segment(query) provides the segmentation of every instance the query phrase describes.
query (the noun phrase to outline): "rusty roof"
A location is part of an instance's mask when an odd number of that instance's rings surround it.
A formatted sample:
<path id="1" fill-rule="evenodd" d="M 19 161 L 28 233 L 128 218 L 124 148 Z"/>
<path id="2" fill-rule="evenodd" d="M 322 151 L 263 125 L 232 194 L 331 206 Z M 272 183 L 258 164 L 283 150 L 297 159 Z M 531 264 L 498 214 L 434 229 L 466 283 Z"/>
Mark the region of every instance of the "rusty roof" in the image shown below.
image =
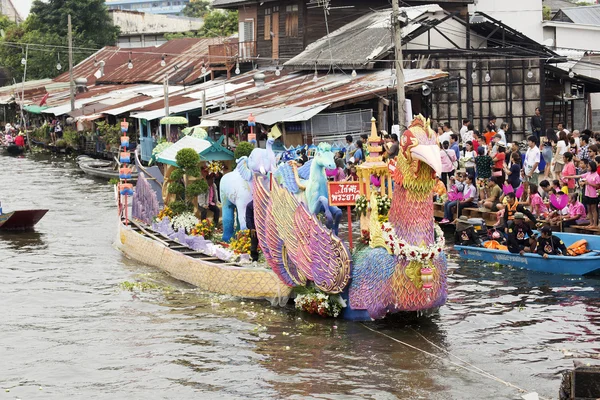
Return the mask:
<path id="1" fill-rule="evenodd" d="M 209 65 L 209 46 L 226 43 L 229 39 L 217 37 L 218 38 L 191 38 L 173 39 L 157 47 L 143 48 L 124 48 L 108 46 L 103 48 L 74 67 L 74 78 L 86 78 L 88 85 L 103 83 L 121 84 L 142 83 L 152 83 L 161 84 L 166 74 L 170 74 L 170 84 L 189 84 L 200 79 L 203 75 L 201 69 L 203 64 Z M 69 74 L 66 72 L 54 79 L 58 82 L 69 82 Z M 104 75 L 100 78 L 96 78 L 95 74 L 100 70 L 100 61 L 104 62 Z M 128 65 L 130 59 L 134 67 L 129 70 Z M 163 68 L 161 62 L 164 55 L 166 64 Z"/>

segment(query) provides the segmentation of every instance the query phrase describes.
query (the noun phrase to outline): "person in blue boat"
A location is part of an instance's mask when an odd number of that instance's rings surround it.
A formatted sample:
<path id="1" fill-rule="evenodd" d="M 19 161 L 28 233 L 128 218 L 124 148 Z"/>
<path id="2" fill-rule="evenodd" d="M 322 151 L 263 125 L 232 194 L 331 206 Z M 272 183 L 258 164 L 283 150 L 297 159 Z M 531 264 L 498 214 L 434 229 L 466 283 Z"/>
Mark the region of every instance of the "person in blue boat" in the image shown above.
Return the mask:
<path id="1" fill-rule="evenodd" d="M 525 215 L 520 212 L 516 212 L 512 221 L 507 228 L 508 240 L 507 246 L 510 253 L 518 253 L 522 255 L 527 252 L 531 252 L 531 249 L 535 247 L 536 239 L 534 234 L 529 224 L 525 220 Z"/>
<path id="2" fill-rule="evenodd" d="M 556 236 L 553 236 L 551 226 L 545 225 L 540 229 L 541 235 L 537 240 L 535 252 L 540 255 L 546 258 L 551 255 L 562 255 L 566 256 L 568 255 L 566 246 L 562 240 Z"/>
<path id="3" fill-rule="evenodd" d="M 513 221 L 516 213 L 519 212 L 523 214 L 529 218 L 533 222 L 537 224 L 537 220 L 533 214 L 521 204 L 520 205 L 518 201 L 514 192 L 510 192 L 505 196 L 507 203 L 505 208 L 504 217 L 504 227 L 508 226 L 509 221 Z"/>
<path id="4" fill-rule="evenodd" d="M 455 234 L 455 244 L 463 246 L 470 246 L 481 247 L 482 243 L 481 239 L 470 222 L 467 216 L 460 216 L 457 221 L 456 225 Z"/>

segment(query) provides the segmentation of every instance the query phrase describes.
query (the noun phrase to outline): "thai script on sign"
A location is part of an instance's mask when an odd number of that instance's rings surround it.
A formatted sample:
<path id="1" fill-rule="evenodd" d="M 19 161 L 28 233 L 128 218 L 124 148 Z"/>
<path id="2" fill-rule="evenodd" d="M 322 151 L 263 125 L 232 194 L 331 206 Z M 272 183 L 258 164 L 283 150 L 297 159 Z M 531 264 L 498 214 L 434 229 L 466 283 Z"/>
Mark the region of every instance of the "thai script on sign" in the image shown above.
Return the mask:
<path id="1" fill-rule="evenodd" d="M 357 199 L 360 195 L 360 182 L 329 182 L 328 186 L 329 190 L 329 204 L 333 206 L 348 206 L 355 205 Z"/>
<path id="2" fill-rule="evenodd" d="M 528 264 L 528 261 L 526 257 L 519 256 L 505 255 L 494 255 L 494 259 L 499 260 L 516 262 L 521 263 Z"/>

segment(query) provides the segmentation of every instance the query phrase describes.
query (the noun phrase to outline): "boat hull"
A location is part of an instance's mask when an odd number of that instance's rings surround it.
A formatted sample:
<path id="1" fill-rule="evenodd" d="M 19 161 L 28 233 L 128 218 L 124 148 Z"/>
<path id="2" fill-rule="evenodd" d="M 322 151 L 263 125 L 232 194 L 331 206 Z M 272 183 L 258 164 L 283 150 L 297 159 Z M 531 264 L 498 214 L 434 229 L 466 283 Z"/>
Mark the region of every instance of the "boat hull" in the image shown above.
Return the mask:
<path id="1" fill-rule="evenodd" d="M 250 268 L 196 259 L 169 248 L 160 242 L 136 232 L 130 227 L 119 223 L 119 249 L 128 257 L 141 263 L 155 267 L 167 273 L 177 279 L 188 283 L 210 292 L 250 299 L 268 299 L 274 304 L 278 303 L 282 305 L 286 303 L 291 293 L 292 289 L 281 282 L 275 273 L 269 269 L 259 268 Z"/>
<path id="2" fill-rule="evenodd" d="M 0 215 L 0 230 L 12 231 L 25 230 L 32 230 L 39 221 L 48 211 L 46 208 L 41 210 L 20 210 Z"/>
<path id="3" fill-rule="evenodd" d="M 119 172 L 109 167 L 94 167 L 87 165 L 84 163 L 80 163 L 79 166 L 82 171 L 88 175 L 99 178 L 103 178 L 109 180 L 113 178 L 119 179 Z M 128 179 L 130 181 L 136 181 L 138 173 L 134 172 L 132 174 L 132 178 Z"/>
<path id="4" fill-rule="evenodd" d="M 522 256 L 518 254 L 513 254 L 507 251 L 496 250 L 478 247 L 454 245 L 455 248 L 461 258 L 501 264 L 538 272 L 563 275 L 572 275 L 579 276 L 600 274 L 600 252 L 594 251 L 577 257 L 561 256 L 549 256 L 547 260 L 537 254 L 527 253 Z M 564 242 L 566 247 L 578 240 L 583 239 L 588 240 L 588 248 L 593 249 L 600 249 L 600 236 L 563 233 L 558 233 L 554 235 L 558 235 Z"/>

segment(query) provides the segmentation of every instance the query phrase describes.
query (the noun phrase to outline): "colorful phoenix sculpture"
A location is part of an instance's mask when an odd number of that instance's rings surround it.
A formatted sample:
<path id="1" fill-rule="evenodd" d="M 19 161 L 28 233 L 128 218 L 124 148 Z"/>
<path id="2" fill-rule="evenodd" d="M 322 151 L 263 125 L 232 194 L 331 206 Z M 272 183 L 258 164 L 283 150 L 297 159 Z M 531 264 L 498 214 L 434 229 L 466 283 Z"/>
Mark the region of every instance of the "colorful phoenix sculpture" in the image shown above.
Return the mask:
<path id="1" fill-rule="evenodd" d="M 311 280 L 319 290 L 329 293 L 341 293 L 348 301 L 343 317 L 355 320 L 380 319 L 391 313 L 407 311 L 423 311 L 437 308 L 445 303 L 447 297 L 446 264 L 443 235 L 434 222 L 432 192 L 435 174 L 441 172 L 441 158 L 436 136 L 425 117 L 417 116 L 402 136 L 394 173 L 394 188 L 388 223 L 379 223 L 375 196 L 371 198 L 370 245 L 356 251 L 351 255 L 341 240 L 320 222 L 307 203 L 287 189 L 288 185 L 273 181 L 271 191 L 260 177 L 255 177 L 254 201 L 256 226 L 260 244 L 269 265 L 286 284 L 292 287 L 305 285 Z M 313 165 L 309 182 L 316 173 L 320 181 L 325 175 L 324 167 L 317 168 Z"/>

